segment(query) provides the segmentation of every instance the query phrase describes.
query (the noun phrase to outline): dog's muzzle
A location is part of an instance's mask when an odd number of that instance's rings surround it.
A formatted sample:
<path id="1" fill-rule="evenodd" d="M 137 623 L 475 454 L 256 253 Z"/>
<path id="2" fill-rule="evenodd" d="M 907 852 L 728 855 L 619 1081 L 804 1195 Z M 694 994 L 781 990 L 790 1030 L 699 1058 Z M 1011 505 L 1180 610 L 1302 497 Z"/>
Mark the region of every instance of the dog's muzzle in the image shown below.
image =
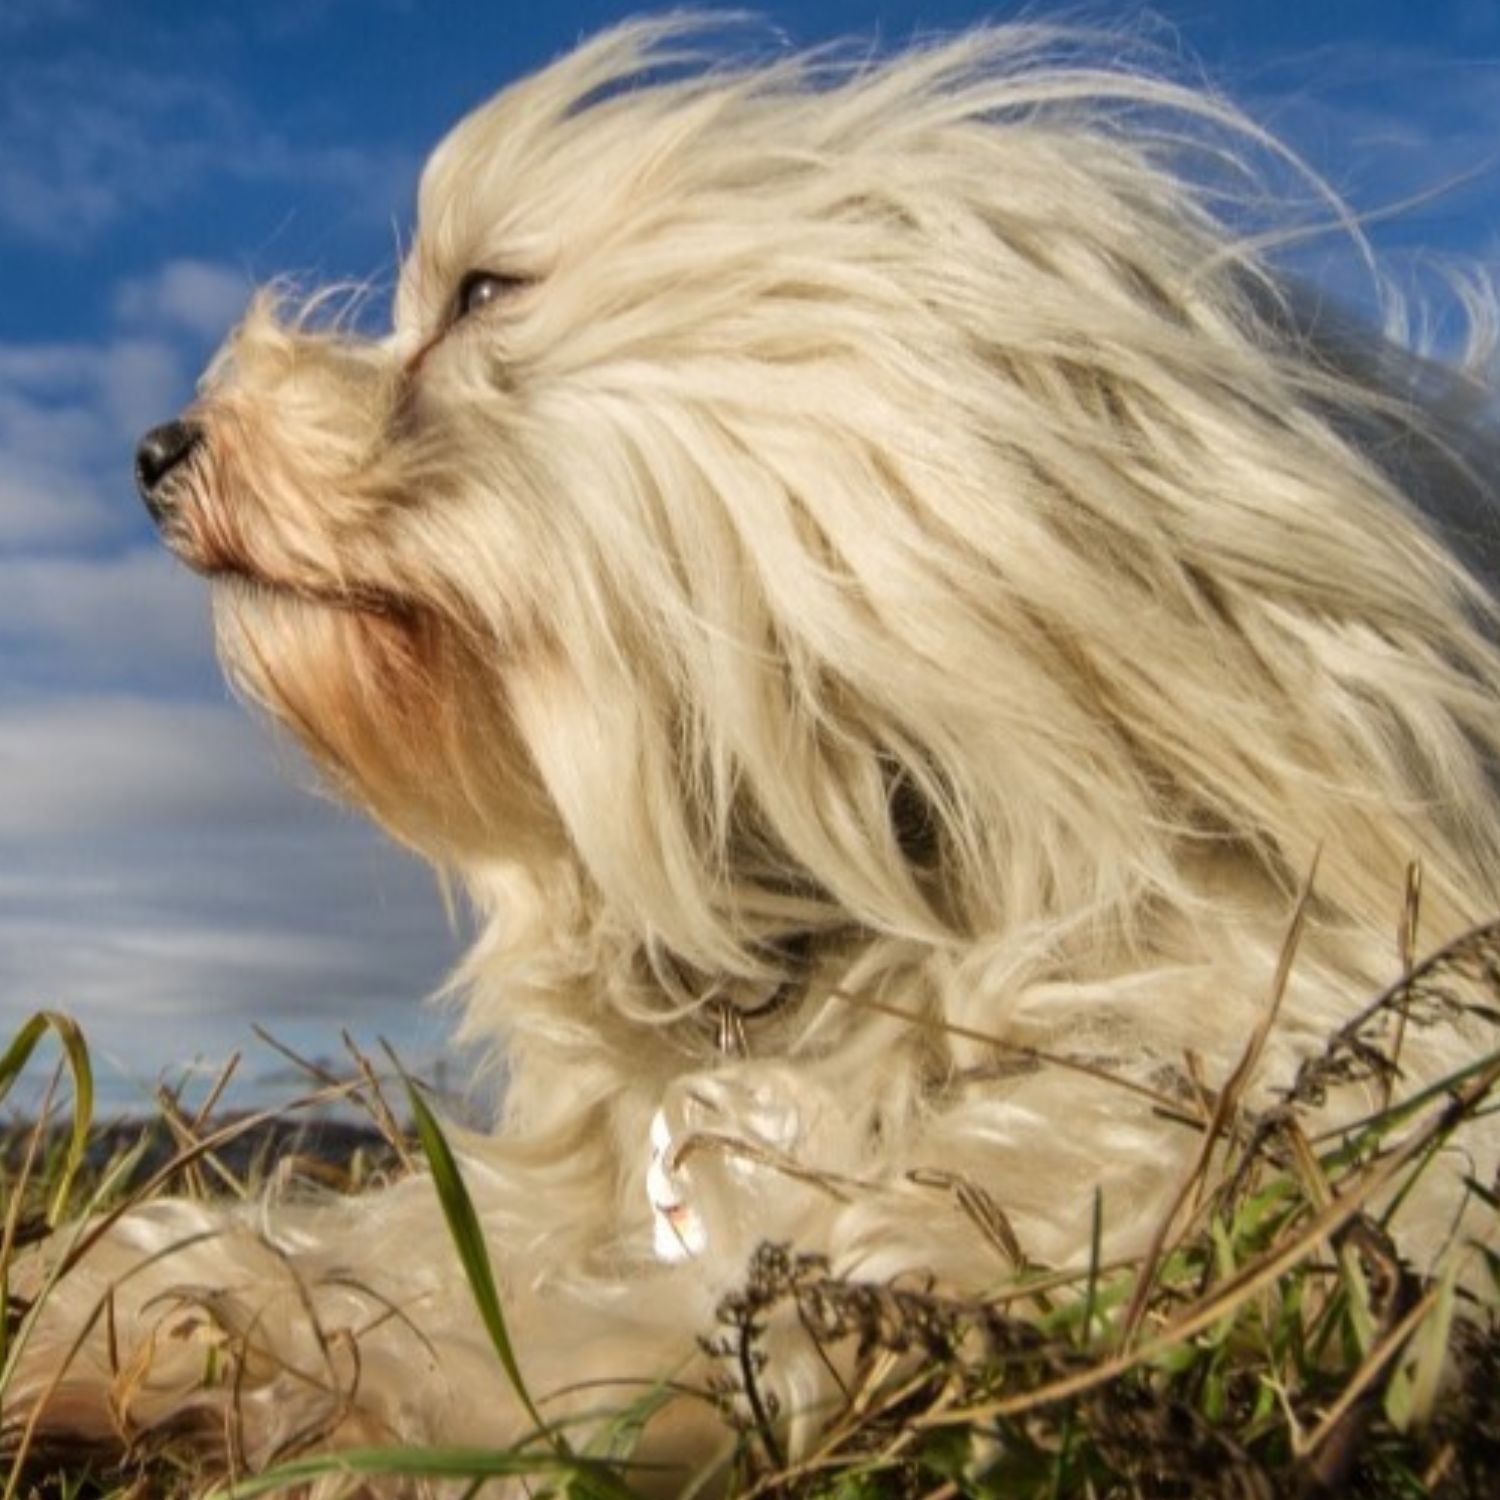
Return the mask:
<path id="1" fill-rule="evenodd" d="M 138 492 L 153 520 L 160 525 L 170 510 L 171 476 L 183 466 L 202 442 L 202 431 L 195 423 L 181 420 L 174 420 L 151 429 L 142 439 L 135 453 L 135 475 Z"/>

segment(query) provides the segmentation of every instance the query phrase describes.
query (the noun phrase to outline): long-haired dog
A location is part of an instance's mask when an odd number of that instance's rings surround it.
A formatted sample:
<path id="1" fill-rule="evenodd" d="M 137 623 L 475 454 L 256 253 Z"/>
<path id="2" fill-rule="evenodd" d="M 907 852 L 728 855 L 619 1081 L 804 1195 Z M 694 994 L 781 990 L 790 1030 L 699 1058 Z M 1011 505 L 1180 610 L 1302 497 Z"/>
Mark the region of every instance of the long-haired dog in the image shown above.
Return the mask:
<path id="1" fill-rule="evenodd" d="M 146 438 L 140 484 L 170 548 L 213 581 L 222 658 L 239 689 L 297 735 L 337 788 L 469 893 L 482 930 L 460 977 L 467 1035 L 501 1058 L 509 1080 L 498 1130 L 465 1143 L 466 1169 L 531 1387 L 680 1371 L 760 1240 L 791 1241 L 856 1279 L 916 1273 L 973 1293 L 1030 1264 L 1086 1259 L 1097 1186 L 1108 1254 L 1141 1250 L 1200 1142 L 1188 1103 L 1225 1084 L 1266 1011 L 1298 891 L 1317 861 L 1298 949 L 1249 1097 L 1262 1099 L 1393 974 L 1408 866 L 1420 862 L 1422 940 L 1432 944 L 1500 910 L 1500 666 L 1494 609 L 1471 567 L 1494 479 L 1482 384 L 1355 335 L 1279 282 L 1214 175 L 1238 118 L 1215 101 L 1078 57 L 1039 29 L 998 29 L 886 60 L 695 66 L 678 23 L 617 29 L 505 93 L 460 124 L 428 165 L 390 336 L 374 342 L 257 299 L 184 416 Z M 131 1214 L 55 1287 L 27 1351 L 22 1404 L 50 1386 L 47 1425 L 130 1433 L 195 1417 L 260 1464 L 331 1414 L 338 1439 L 506 1440 L 529 1428 L 479 1324 L 429 1185 L 419 1177 L 362 1201 L 234 1214 L 169 1200 Z M 1437 1080 L 1479 1054 L 1460 1023 L 1411 1029 L 1400 1060 L 1408 1080 Z M 813 1424 L 827 1374 L 794 1351 L 776 1367 L 792 1443 Z M 687 1417 L 662 1446 L 706 1452 Z M 1375 1104 L 1370 1087 L 1333 1102 L 1350 1117 Z M 976 1194 L 1010 1227 L 986 1233 Z"/>

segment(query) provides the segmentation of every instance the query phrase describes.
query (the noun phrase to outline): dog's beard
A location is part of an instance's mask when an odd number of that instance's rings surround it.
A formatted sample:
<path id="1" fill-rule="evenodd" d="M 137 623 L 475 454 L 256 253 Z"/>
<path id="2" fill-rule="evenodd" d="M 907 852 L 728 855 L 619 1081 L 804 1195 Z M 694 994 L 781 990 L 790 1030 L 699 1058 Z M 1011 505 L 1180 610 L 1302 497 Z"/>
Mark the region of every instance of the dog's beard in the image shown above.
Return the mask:
<path id="1" fill-rule="evenodd" d="M 442 619 L 435 610 L 405 604 L 364 609 L 342 595 L 331 600 L 250 577 L 223 577 L 215 587 L 215 619 L 220 657 L 236 690 L 289 730 L 342 794 L 364 808 L 399 839 L 425 852 L 456 858 L 505 846 L 531 852 L 551 821 L 520 746 L 502 688 L 464 629 Z"/>
<path id="2" fill-rule="evenodd" d="M 389 799 L 382 789 L 416 781 L 410 762 L 419 740 L 414 731 L 424 710 L 432 712 L 436 685 L 422 673 L 421 629 L 413 620 L 326 603 L 307 592 L 237 572 L 219 579 L 215 592 L 215 618 L 220 655 L 237 689 L 289 728 L 316 759 L 351 789 L 366 792 L 377 809 Z"/>

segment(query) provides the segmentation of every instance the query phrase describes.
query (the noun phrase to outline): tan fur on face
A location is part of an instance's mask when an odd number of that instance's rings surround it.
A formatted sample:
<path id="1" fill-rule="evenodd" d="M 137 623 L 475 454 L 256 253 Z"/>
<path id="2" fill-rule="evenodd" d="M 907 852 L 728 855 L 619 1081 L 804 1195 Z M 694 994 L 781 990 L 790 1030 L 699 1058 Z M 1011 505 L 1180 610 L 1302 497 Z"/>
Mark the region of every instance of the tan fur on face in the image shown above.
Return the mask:
<path id="1" fill-rule="evenodd" d="M 190 499 L 175 511 L 167 538 L 184 560 L 205 573 L 244 576 L 285 591 L 337 600 L 371 598 L 386 579 L 379 534 L 387 510 L 398 498 L 389 429 L 400 397 L 400 380 L 387 357 L 355 341 L 279 323 L 273 297 L 258 297 L 229 348 L 217 360 L 212 398 L 199 405 L 207 440 L 189 475 Z"/>
<path id="2" fill-rule="evenodd" d="M 340 791 L 364 799 L 379 819 L 410 844 L 481 853 L 503 836 L 519 850 L 558 834 L 534 776 L 528 776 L 507 707 L 474 664 L 473 647 L 459 628 L 421 611 L 332 606 L 248 583 L 225 587 L 216 609 L 220 648 L 244 697 L 273 711 L 331 773 Z"/>
<path id="3" fill-rule="evenodd" d="M 1495 607 L 1414 501 L 1493 516 L 1494 434 L 1430 404 L 1483 407 L 1483 372 L 1446 372 L 1317 322 L 1193 183 L 1183 141 L 1256 138 L 1225 106 L 1143 77 L 1058 62 L 1056 37 L 1002 29 L 881 64 L 662 72 L 680 27 L 627 26 L 509 91 L 462 123 L 430 163 L 388 339 L 302 325 L 258 301 L 194 408 L 206 437 L 179 490 L 168 542 L 219 582 L 220 645 L 233 680 L 299 737 L 339 788 L 471 893 L 482 931 L 460 977 L 465 1032 L 509 1070 L 504 1121 L 470 1148 L 477 1194 L 537 1384 L 604 1374 L 607 1347 L 672 1366 L 759 1237 L 792 1237 L 853 1275 L 929 1272 L 972 1291 L 1013 1270 L 932 1178 L 957 1171 L 1000 1205 L 1033 1260 L 1079 1262 L 1098 1185 L 1110 1254 L 1141 1247 L 1197 1137 L 1100 1073 L 1153 1089 L 1184 1087 L 1185 1057 L 1222 1084 L 1261 1016 L 1296 888 L 1321 850 L 1315 902 L 1254 1096 L 1261 1101 L 1390 974 L 1408 862 L 1424 868 L 1423 941 L 1432 944 L 1500 907 L 1500 664 Z M 409 1436 L 514 1435 L 433 1209 L 412 1189 L 353 1209 L 371 1244 L 329 1217 L 287 1233 L 299 1268 L 415 1300 L 440 1369 L 428 1390 L 401 1380 L 402 1330 L 371 1336 L 357 1410 Z M 645 1186 L 656 1113 L 789 1166 L 771 1179 L 698 1158 L 707 1250 L 679 1268 L 656 1266 Z M 1451 1025 L 1411 1034 L 1402 1063 L 1414 1084 L 1473 1057 L 1479 1038 Z M 795 1358 L 783 1369 L 796 1446 L 825 1376 Z M 716 1053 L 713 1027 L 726 999 L 750 1011 L 747 1058 Z M 474 270 L 506 279 L 495 300 L 459 318 L 456 298 Z M 1061 1055 L 1059 1068 L 1004 1069 L 1015 1046 Z M 1417 1242 L 1433 1243 L 1449 1216 L 1420 1208 Z"/>

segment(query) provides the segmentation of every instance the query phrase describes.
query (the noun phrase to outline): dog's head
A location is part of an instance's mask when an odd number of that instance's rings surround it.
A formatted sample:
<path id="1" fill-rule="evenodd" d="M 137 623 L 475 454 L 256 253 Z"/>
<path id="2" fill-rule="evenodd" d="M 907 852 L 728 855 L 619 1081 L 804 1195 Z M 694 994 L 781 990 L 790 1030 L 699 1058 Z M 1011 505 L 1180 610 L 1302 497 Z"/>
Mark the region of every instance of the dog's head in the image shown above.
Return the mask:
<path id="1" fill-rule="evenodd" d="M 1175 135 L 1157 113 L 1222 114 L 1153 82 L 1054 68 L 1034 31 L 990 34 L 887 63 L 839 71 L 797 61 L 740 71 L 677 69 L 672 28 L 629 27 L 500 96 L 459 125 L 428 165 L 390 337 L 373 342 L 258 298 L 187 414 L 142 445 L 141 484 L 172 548 L 216 581 L 222 649 L 232 675 L 394 832 L 444 863 L 570 858 L 620 915 L 696 967 L 753 970 L 788 932 L 852 924 L 910 941 L 1180 897 L 1181 841 L 1241 843 L 1274 874 L 1303 866 L 1347 780 L 1367 772 L 1374 799 L 1413 755 L 1440 791 L 1462 778 L 1458 731 L 1395 727 L 1378 668 L 1398 641 L 1455 658 L 1482 648 L 1455 633 L 1458 576 L 1327 412 L 1362 398 L 1288 334 L 1273 283 L 1161 159 Z"/>

